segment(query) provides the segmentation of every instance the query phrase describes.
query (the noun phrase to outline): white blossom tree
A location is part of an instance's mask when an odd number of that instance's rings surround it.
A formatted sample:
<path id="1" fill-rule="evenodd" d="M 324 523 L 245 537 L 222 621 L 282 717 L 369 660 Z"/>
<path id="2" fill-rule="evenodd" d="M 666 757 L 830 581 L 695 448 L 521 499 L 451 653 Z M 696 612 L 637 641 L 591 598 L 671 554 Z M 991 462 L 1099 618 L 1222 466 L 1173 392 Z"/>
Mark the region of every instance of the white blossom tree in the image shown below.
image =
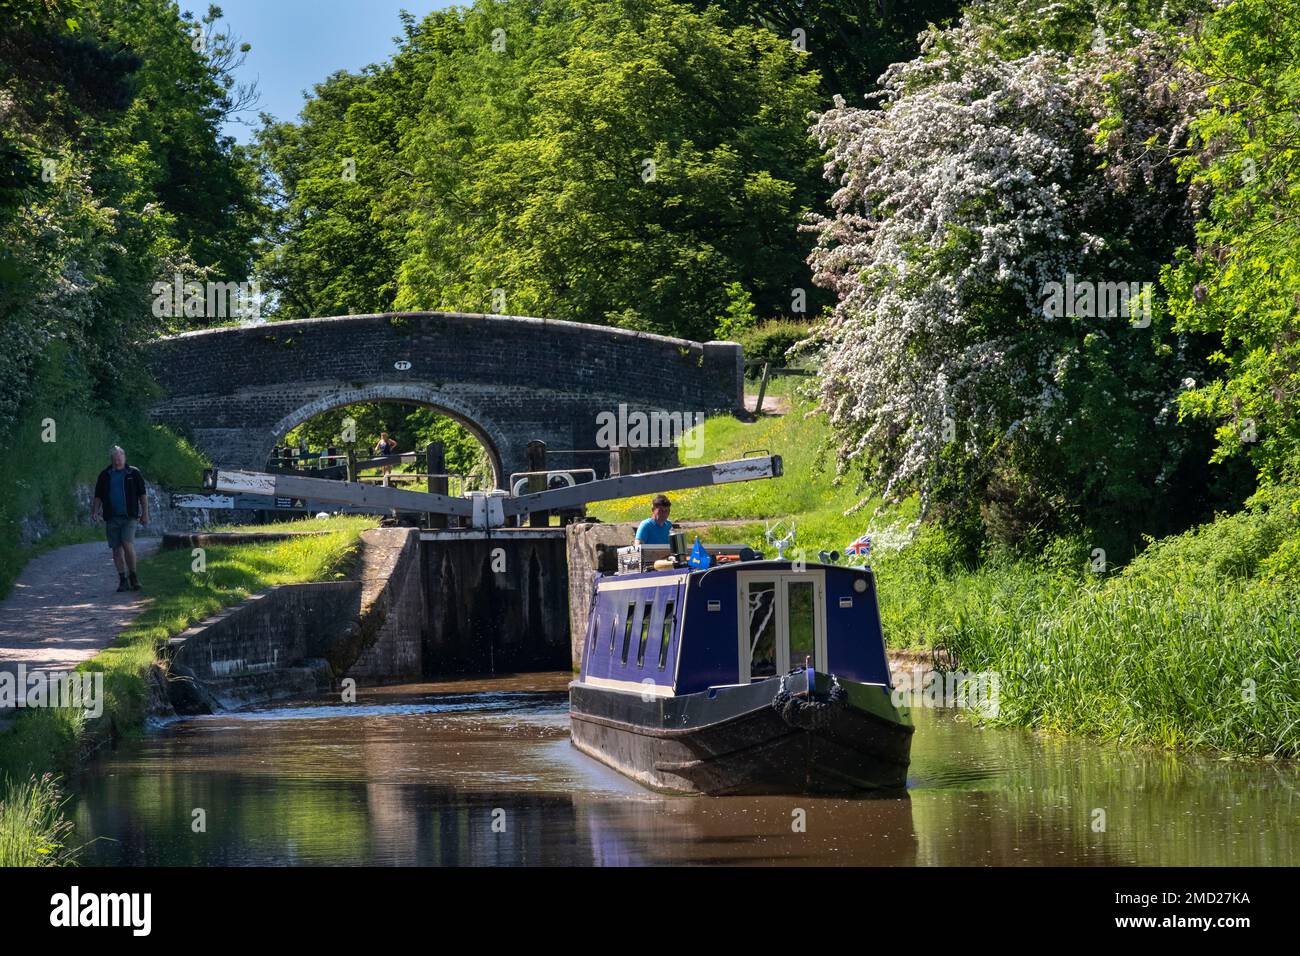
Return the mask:
<path id="1" fill-rule="evenodd" d="M 893 497 L 919 490 L 924 500 L 972 510 L 995 499 L 1002 484 L 1028 524 L 1062 520 L 1081 506 L 1120 522 L 1136 508 L 1137 491 L 1168 480 L 1181 464 L 1186 437 L 1167 408 L 1196 355 L 1168 332 L 1162 316 L 1045 316 L 1044 301 L 1050 282 L 1154 282 L 1162 264 L 1190 234 L 1190 210 L 1168 155 L 1182 146 L 1194 98 L 1169 43 L 1136 32 L 1073 56 L 1045 49 L 1015 58 L 999 57 L 989 30 L 966 21 L 951 30 L 931 33 L 919 59 L 889 68 L 878 108 L 852 108 L 839 99 L 812 127 L 828 158 L 825 175 L 837 184 L 831 214 L 812 221 L 818 244 L 810 258 L 818 282 L 834 291 L 839 302 L 823 328 L 819 396 L 839 438 L 840 467 L 861 467 Z"/>

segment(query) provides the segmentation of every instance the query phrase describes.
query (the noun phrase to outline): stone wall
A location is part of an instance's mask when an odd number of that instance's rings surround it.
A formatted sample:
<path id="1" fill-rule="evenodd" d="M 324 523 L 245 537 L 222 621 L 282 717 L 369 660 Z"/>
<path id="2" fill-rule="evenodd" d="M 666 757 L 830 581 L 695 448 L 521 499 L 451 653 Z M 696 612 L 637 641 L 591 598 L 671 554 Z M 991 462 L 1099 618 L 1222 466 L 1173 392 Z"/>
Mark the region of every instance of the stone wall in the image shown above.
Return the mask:
<path id="1" fill-rule="evenodd" d="M 152 410 L 153 418 L 188 435 L 219 467 L 261 469 L 272 449 L 294 425 L 328 409 L 359 401 L 404 401 L 431 404 L 465 423 L 487 446 L 502 485 L 510 472 L 526 470 L 525 447 L 536 438 L 556 449 L 595 449 L 598 414 L 619 409 L 692 413 L 733 412 L 743 405 L 743 356 L 739 344 L 722 342 L 702 343 L 612 328 L 523 317 L 450 313 L 395 313 L 292 321 L 191 332 L 150 342 L 144 354 L 166 395 Z"/>
<path id="2" fill-rule="evenodd" d="M 331 689 L 345 675 L 364 685 L 418 678 L 421 673 L 426 616 L 418 530 L 393 528 L 363 531 L 360 565 L 353 580 L 277 586 L 223 611 L 169 641 L 166 672 L 159 675 L 163 695 L 176 711 L 199 713 L 292 696 L 307 696 Z"/>
<path id="3" fill-rule="evenodd" d="M 211 512 L 188 509 L 171 508 L 170 493 L 163 487 L 149 482 L 146 475 L 148 498 L 150 506 L 150 524 L 137 528 L 137 537 L 150 537 L 172 532 L 186 532 L 205 526 L 210 516 L 226 521 L 234 512 Z M 34 545 L 60 528 L 52 524 L 40 510 L 20 517 L 18 523 L 18 541 L 24 547 Z M 91 520 L 93 486 L 88 484 L 77 484 L 72 491 L 75 502 L 74 525 L 103 528 L 103 523 Z M 232 520 L 246 520 L 243 516 L 252 512 L 240 512 L 241 517 Z"/>
<path id="4" fill-rule="evenodd" d="M 418 530 L 410 528 L 379 528 L 362 532 L 363 554 L 361 575 L 363 612 L 380 624 L 373 635 L 373 642 L 362 648 L 354 663 L 345 669 L 346 676 L 354 678 L 362 685 L 418 680 L 423 672 L 423 643 L 427 627 L 422 555 Z"/>
<path id="5" fill-rule="evenodd" d="M 637 523 L 593 523 L 573 523 L 566 528 L 569 571 L 569 610 L 571 657 L 572 667 L 576 670 L 580 668 L 596 573 L 613 574 L 617 569 L 617 548 L 629 545 L 634 541 Z"/>
<path id="6" fill-rule="evenodd" d="M 278 586 L 223 611 L 171 639 L 165 655 L 168 662 L 168 692 L 176 711 L 191 713 L 236 707 L 252 702 L 314 693 L 330 689 L 332 672 L 327 658 L 331 645 L 343 639 L 359 620 L 362 586 L 360 581 L 341 581 Z"/>

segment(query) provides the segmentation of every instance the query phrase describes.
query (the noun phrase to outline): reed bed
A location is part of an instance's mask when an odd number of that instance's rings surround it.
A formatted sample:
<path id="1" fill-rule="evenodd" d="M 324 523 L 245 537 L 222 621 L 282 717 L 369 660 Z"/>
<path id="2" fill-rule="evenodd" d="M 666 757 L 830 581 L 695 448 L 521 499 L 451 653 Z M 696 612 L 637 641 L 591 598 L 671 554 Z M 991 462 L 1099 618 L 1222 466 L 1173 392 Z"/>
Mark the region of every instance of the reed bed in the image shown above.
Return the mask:
<path id="1" fill-rule="evenodd" d="M 65 866 L 73 861 L 73 852 L 67 842 L 73 826 L 62 814 L 66 799 L 53 776 L 47 774 L 16 783 L 0 778 L 0 867 Z"/>
<path id="2" fill-rule="evenodd" d="M 1156 543 L 1126 568 L 1104 577 L 1082 571 L 1045 570 L 1041 562 L 1023 561 L 943 573 L 902 553 L 880 565 L 882 614 L 890 642 L 901 646 L 942 646 L 963 671 L 997 671 L 1000 683 L 999 711 L 993 722 L 1178 748 L 1209 748 L 1229 755 L 1292 759 L 1300 757 L 1300 542 L 1294 499 L 1289 492 L 1253 502 L 1251 509 Z"/>

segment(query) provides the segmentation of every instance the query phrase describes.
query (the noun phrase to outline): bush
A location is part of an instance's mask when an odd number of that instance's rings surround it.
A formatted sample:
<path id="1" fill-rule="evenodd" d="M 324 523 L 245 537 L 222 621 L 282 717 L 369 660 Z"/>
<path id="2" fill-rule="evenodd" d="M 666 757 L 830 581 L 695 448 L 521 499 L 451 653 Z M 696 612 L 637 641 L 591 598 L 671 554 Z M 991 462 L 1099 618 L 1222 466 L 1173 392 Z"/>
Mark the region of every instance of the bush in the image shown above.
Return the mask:
<path id="1" fill-rule="evenodd" d="M 933 524 L 923 526 L 912 543 L 906 548 L 909 558 L 919 564 L 943 574 L 951 574 L 960 570 L 970 570 L 975 567 L 979 554 L 968 537 L 956 529 Z"/>
<path id="2" fill-rule="evenodd" d="M 808 338 L 812 332 L 812 324 L 783 319 L 766 321 L 750 328 L 738 339 L 743 347 L 746 361 L 751 364 L 746 373 L 752 378 L 760 376 L 762 362 L 769 362 L 774 367 L 787 367 L 790 363 L 787 353 L 792 347 Z"/>
<path id="3" fill-rule="evenodd" d="M 1300 489 L 1273 485 L 1263 489 L 1251 498 L 1246 509 L 1234 515 L 1220 517 L 1213 522 L 1179 535 L 1155 541 L 1128 569 L 1128 575 L 1139 578 L 1159 579 L 1178 577 L 1206 580 L 1266 578 L 1295 578 L 1300 570 Z"/>

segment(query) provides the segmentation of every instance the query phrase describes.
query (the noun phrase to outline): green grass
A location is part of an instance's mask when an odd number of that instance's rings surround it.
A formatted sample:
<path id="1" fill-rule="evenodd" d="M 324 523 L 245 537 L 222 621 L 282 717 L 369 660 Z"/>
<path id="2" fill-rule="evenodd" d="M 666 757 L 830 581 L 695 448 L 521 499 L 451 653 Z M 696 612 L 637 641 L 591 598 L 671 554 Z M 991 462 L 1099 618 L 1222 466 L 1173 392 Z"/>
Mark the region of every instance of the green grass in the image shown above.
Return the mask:
<path id="1" fill-rule="evenodd" d="M 102 417 L 58 409 L 47 413 L 28 413 L 0 442 L 0 451 L 6 463 L 6 491 L 0 495 L 0 599 L 8 593 L 22 567 L 35 555 L 55 546 L 100 538 L 103 531 L 79 523 L 89 504 L 80 502 L 75 492 L 79 485 L 92 492 L 94 480 L 107 463 L 109 447 L 118 443 L 126 449 L 129 461 L 141 468 L 148 482 L 173 486 L 200 484 L 204 459 L 193 447 L 165 428 L 141 423 L 129 428 L 118 428 Z M 20 543 L 22 521 L 39 515 L 51 532 L 41 540 L 25 546 Z M 53 419 L 53 441 L 42 440 L 49 432 L 44 419 Z"/>
<path id="2" fill-rule="evenodd" d="M 842 549 L 872 524 L 872 515 L 879 502 L 850 477 L 837 482 L 828 426 L 823 416 L 811 414 L 812 404 L 798 394 L 801 378 L 779 377 L 769 382 L 768 395 L 787 395 L 793 404 L 788 414 L 762 417 L 751 423 L 722 415 L 705 421 L 701 458 L 683 464 L 709 463 L 740 458 L 755 451 L 781 455 L 783 462 L 782 478 L 687 489 L 671 493 L 673 521 L 712 520 L 739 521 L 743 524 L 711 528 L 700 537 L 713 542 L 734 541 L 767 547 L 763 537 L 764 523 L 794 522 L 797 528 L 795 545 L 809 551 Z M 587 511 L 602 521 L 639 521 L 649 515 L 648 495 L 594 504 Z M 916 512 L 911 502 L 876 525 L 891 525 L 908 521 Z M 746 388 L 757 391 L 755 382 Z"/>
<path id="3" fill-rule="evenodd" d="M 976 569 L 941 569 L 926 559 L 922 549 L 887 556 L 877 563 L 884 627 L 892 643 L 904 646 L 943 646 L 964 671 L 996 671 L 1000 681 L 1000 711 L 994 722 L 1177 748 L 1208 748 L 1232 755 L 1272 758 L 1300 758 L 1300 495 L 1280 490 L 1257 499 L 1247 510 L 1153 544 L 1127 567 L 1106 577 L 1088 572 L 1082 554 L 1074 564 L 1046 561 L 990 562 Z"/>
<path id="4" fill-rule="evenodd" d="M 1121 578 L 1104 586 L 1085 588 L 1074 597 L 957 619 L 947 643 L 964 669 L 1000 672 L 1004 722 L 1173 747 L 1207 747 L 1238 755 L 1300 757 L 1300 606 L 1293 589 L 1262 588 L 1243 581 L 1138 583 Z"/>
<path id="5" fill-rule="evenodd" d="M 250 532 L 271 533 L 294 532 L 315 532 L 323 530 L 357 532 L 378 526 L 379 517 L 370 515 L 337 515 L 324 520 L 313 517 L 290 519 L 262 524 L 213 525 L 206 530 L 221 533 Z"/>
<path id="6" fill-rule="evenodd" d="M 103 715 L 90 726 L 79 710 L 57 709 L 21 711 L 10 732 L 0 734 L 0 771 L 17 780 L 47 772 L 67 772 L 75 766 L 80 752 L 110 733 L 132 734 L 142 725 L 147 704 L 147 671 L 156 659 L 159 646 L 169 638 L 227 606 L 241 602 L 250 595 L 279 584 L 327 580 L 344 576 L 356 557 L 360 532 L 374 521 L 349 517 L 318 522 L 333 533 L 262 544 L 206 547 L 206 570 L 196 574 L 190 549 L 162 552 L 140 563 L 140 576 L 153 600 L 111 646 L 77 669 L 84 672 L 102 671 L 104 675 L 105 703 Z"/>
<path id="7" fill-rule="evenodd" d="M 57 782 L 49 774 L 16 783 L 0 778 L 0 867 L 25 867 L 65 865 L 73 860 L 66 841 L 73 825 L 62 815 L 65 799 Z"/>

